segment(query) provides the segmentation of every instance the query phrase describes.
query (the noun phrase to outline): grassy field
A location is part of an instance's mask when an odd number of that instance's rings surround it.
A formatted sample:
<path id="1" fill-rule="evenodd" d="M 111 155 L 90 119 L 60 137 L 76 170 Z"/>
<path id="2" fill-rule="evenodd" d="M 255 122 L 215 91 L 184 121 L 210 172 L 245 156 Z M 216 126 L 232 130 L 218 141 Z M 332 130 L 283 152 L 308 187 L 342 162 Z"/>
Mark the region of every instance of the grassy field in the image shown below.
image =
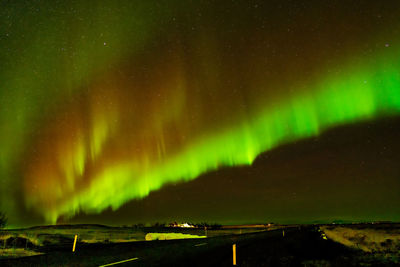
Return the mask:
<path id="1" fill-rule="evenodd" d="M 72 247 L 75 235 L 78 235 L 78 244 L 111 243 L 134 242 L 140 241 L 161 240 L 213 237 L 226 235 L 250 233 L 267 230 L 264 228 L 252 227 L 240 229 L 238 228 L 216 229 L 212 229 L 188 228 L 160 227 L 111 227 L 100 225 L 61 225 L 57 226 L 43 226 L 24 229 L 4 230 L 0 232 L 0 258 L 25 256 L 22 253 L 24 249 L 26 255 L 30 255 L 44 248 L 62 246 L 68 246 Z"/>
<path id="2" fill-rule="evenodd" d="M 350 255 L 351 251 L 343 246 L 332 241 L 322 239 L 320 234 L 314 227 L 302 228 L 286 228 L 284 236 L 282 230 L 275 230 L 252 233 L 215 236 L 204 239 L 194 239 L 153 241 L 149 242 L 143 241 L 136 242 L 114 243 L 78 244 L 76 253 L 72 253 L 70 247 L 48 247 L 44 255 L 13 259 L 6 259 L 0 260 L 0 265 L 6 266 L 97 266 L 134 258 L 138 258 L 125 266 L 232 266 L 232 245 L 236 243 L 237 251 L 237 260 L 238 266 L 315 266 L 321 263 L 340 263 L 332 266 L 343 266 L 343 255 Z"/>
<path id="3" fill-rule="evenodd" d="M 272 228 L 238 228 L 207 230 L 208 239 L 203 237 L 205 233 L 204 229 L 158 228 L 117 228 L 101 226 L 75 226 L 41 227 L 27 229 L 2 231 L 1 235 L 6 242 L 0 260 L 0 266 L 97 266 L 132 258 L 138 259 L 125 265 L 134 266 L 232 266 L 232 245 L 237 244 L 237 258 L 238 266 L 399 266 L 398 250 L 399 242 L 399 225 L 393 224 L 371 224 L 369 225 L 322 225 L 296 226 Z M 75 253 L 71 252 L 74 234 L 80 235 Z M 169 240 L 169 237 L 190 238 L 179 240 Z M 150 236 L 152 241 L 143 241 Z M 30 253 L 37 256 L 26 257 Z"/>
<path id="4" fill-rule="evenodd" d="M 394 262 L 400 264 L 400 224 L 362 224 L 354 225 L 350 224 L 348 225 L 335 225 L 321 226 L 320 229 L 329 239 L 342 244 L 348 247 L 366 252 L 367 257 L 376 258 L 381 258 L 382 261 Z"/>

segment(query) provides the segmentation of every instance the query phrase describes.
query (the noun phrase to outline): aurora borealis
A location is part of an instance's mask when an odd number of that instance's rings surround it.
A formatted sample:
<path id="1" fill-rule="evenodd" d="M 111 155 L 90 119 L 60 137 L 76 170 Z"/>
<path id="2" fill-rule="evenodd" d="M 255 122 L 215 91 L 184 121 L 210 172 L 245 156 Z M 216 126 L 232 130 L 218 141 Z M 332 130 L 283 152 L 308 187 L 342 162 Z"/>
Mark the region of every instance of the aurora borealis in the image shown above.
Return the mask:
<path id="1" fill-rule="evenodd" d="M 0 13 L 0 81 L 0 143 L 1 209 L 5 210 L 14 224 L 21 224 L 26 212 L 32 213 L 49 223 L 55 223 L 61 217 L 67 220 L 77 214 L 98 214 L 109 208 L 116 212 L 123 204 L 146 199 L 149 194 L 170 185 L 193 181 L 200 176 L 229 167 L 233 168 L 251 165 L 260 154 L 310 138 L 314 138 L 336 128 L 399 117 L 400 111 L 400 5 L 375 1 L 355 1 L 351 4 L 335 1 L 325 4 L 314 1 L 196 1 L 67 1 L 21 2 L 3 1 Z M 264 173 L 262 187 L 268 188 L 277 177 Z M 314 177 L 320 182 L 325 177 Z"/>

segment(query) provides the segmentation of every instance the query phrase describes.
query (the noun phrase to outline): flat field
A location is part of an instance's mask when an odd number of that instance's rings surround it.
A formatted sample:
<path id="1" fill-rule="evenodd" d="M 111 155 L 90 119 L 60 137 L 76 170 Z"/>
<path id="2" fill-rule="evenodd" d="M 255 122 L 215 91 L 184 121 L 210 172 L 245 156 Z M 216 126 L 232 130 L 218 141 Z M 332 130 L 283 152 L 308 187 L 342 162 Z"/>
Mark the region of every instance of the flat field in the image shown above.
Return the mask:
<path id="1" fill-rule="evenodd" d="M 35 228 L 35 233 L 27 229 L 12 233 L 8 231 L 2 232 L 4 237 L 6 232 L 11 236 L 7 239 L 6 246 L 9 252 L 11 243 L 17 249 L 25 243 L 24 250 L 42 254 L 26 257 L 13 257 L 3 255 L 0 261 L 0 266 L 99 266 L 129 260 L 115 265 L 122 266 L 232 266 L 233 260 L 233 254 L 232 245 L 236 245 L 236 258 L 238 266 L 380 266 L 399 266 L 399 259 L 398 250 L 392 248 L 397 246 L 397 241 L 387 241 L 386 236 L 382 237 L 382 229 L 391 236 L 390 240 L 398 240 L 400 225 L 394 224 L 380 225 L 373 225 L 324 225 L 292 226 L 264 229 L 256 228 L 207 230 L 207 238 L 202 238 L 205 234 L 204 229 L 154 228 L 113 228 L 101 226 L 80 226 L 57 229 L 49 227 Z M 369 251 L 342 241 L 348 239 L 352 240 L 352 233 L 360 234 L 361 229 L 365 236 L 364 240 L 376 240 L 383 249 L 385 245 L 380 240 L 391 244 L 390 249 Z M 194 239 L 168 240 L 167 236 L 171 233 L 176 236 L 180 234 L 189 235 L 196 235 Z M 163 236 L 167 240 L 144 241 L 149 233 Z M 79 235 L 76 251 L 72 253 L 72 245 L 75 232 Z M 15 233 L 21 235 L 17 241 L 10 240 Z M 33 239 L 22 239 L 23 234 Z M 348 234 L 343 234 L 347 228 Z M 51 229 L 52 233 L 47 233 Z M 378 240 L 375 236 L 380 236 Z"/>

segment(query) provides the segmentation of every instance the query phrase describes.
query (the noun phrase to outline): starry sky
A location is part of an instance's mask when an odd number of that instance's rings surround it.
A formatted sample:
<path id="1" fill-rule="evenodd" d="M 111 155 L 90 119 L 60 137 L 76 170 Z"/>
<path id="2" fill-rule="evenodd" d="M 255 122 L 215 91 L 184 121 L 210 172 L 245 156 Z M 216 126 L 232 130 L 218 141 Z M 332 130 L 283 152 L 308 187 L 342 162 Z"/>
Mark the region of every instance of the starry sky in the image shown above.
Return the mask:
<path id="1" fill-rule="evenodd" d="M 120 224 L 147 223 L 157 221 L 212 221 L 229 224 L 265 222 L 298 223 L 344 221 L 399 220 L 400 193 L 399 142 L 400 126 L 400 4 L 395 1 L 217 1 L 127 1 L 3 1 L 0 10 L 0 209 L 7 213 L 11 225 L 19 226 L 48 223 L 91 223 Z"/>

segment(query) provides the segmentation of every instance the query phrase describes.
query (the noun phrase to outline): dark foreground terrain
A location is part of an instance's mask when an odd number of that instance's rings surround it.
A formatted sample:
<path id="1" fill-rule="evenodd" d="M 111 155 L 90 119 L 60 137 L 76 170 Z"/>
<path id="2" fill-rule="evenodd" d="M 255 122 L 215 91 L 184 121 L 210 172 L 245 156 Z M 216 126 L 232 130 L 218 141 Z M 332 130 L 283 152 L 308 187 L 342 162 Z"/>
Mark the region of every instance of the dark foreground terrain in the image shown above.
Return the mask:
<path id="1" fill-rule="evenodd" d="M 244 266 L 372 266 L 398 266 L 395 262 L 377 258 L 360 250 L 352 249 L 328 239 L 324 239 L 324 235 L 320 232 L 318 227 L 309 226 L 288 228 L 284 230 L 277 230 L 238 235 L 221 236 L 204 239 L 196 239 L 134 242 L 99 244 L 91 244 L 77 243 L 76 252 L 72 253 L 70 245 L 48 246 L 39 249 L 46 254 L 35 256 L 0 260 L 0 266 L 96 266 L 108 264 L 128 259 L 137 258 L 136 260 L 114 265 L 118 266 L 232 266 L 232 245 L 236 243 L 237 251 L 237 266 Z"/>

